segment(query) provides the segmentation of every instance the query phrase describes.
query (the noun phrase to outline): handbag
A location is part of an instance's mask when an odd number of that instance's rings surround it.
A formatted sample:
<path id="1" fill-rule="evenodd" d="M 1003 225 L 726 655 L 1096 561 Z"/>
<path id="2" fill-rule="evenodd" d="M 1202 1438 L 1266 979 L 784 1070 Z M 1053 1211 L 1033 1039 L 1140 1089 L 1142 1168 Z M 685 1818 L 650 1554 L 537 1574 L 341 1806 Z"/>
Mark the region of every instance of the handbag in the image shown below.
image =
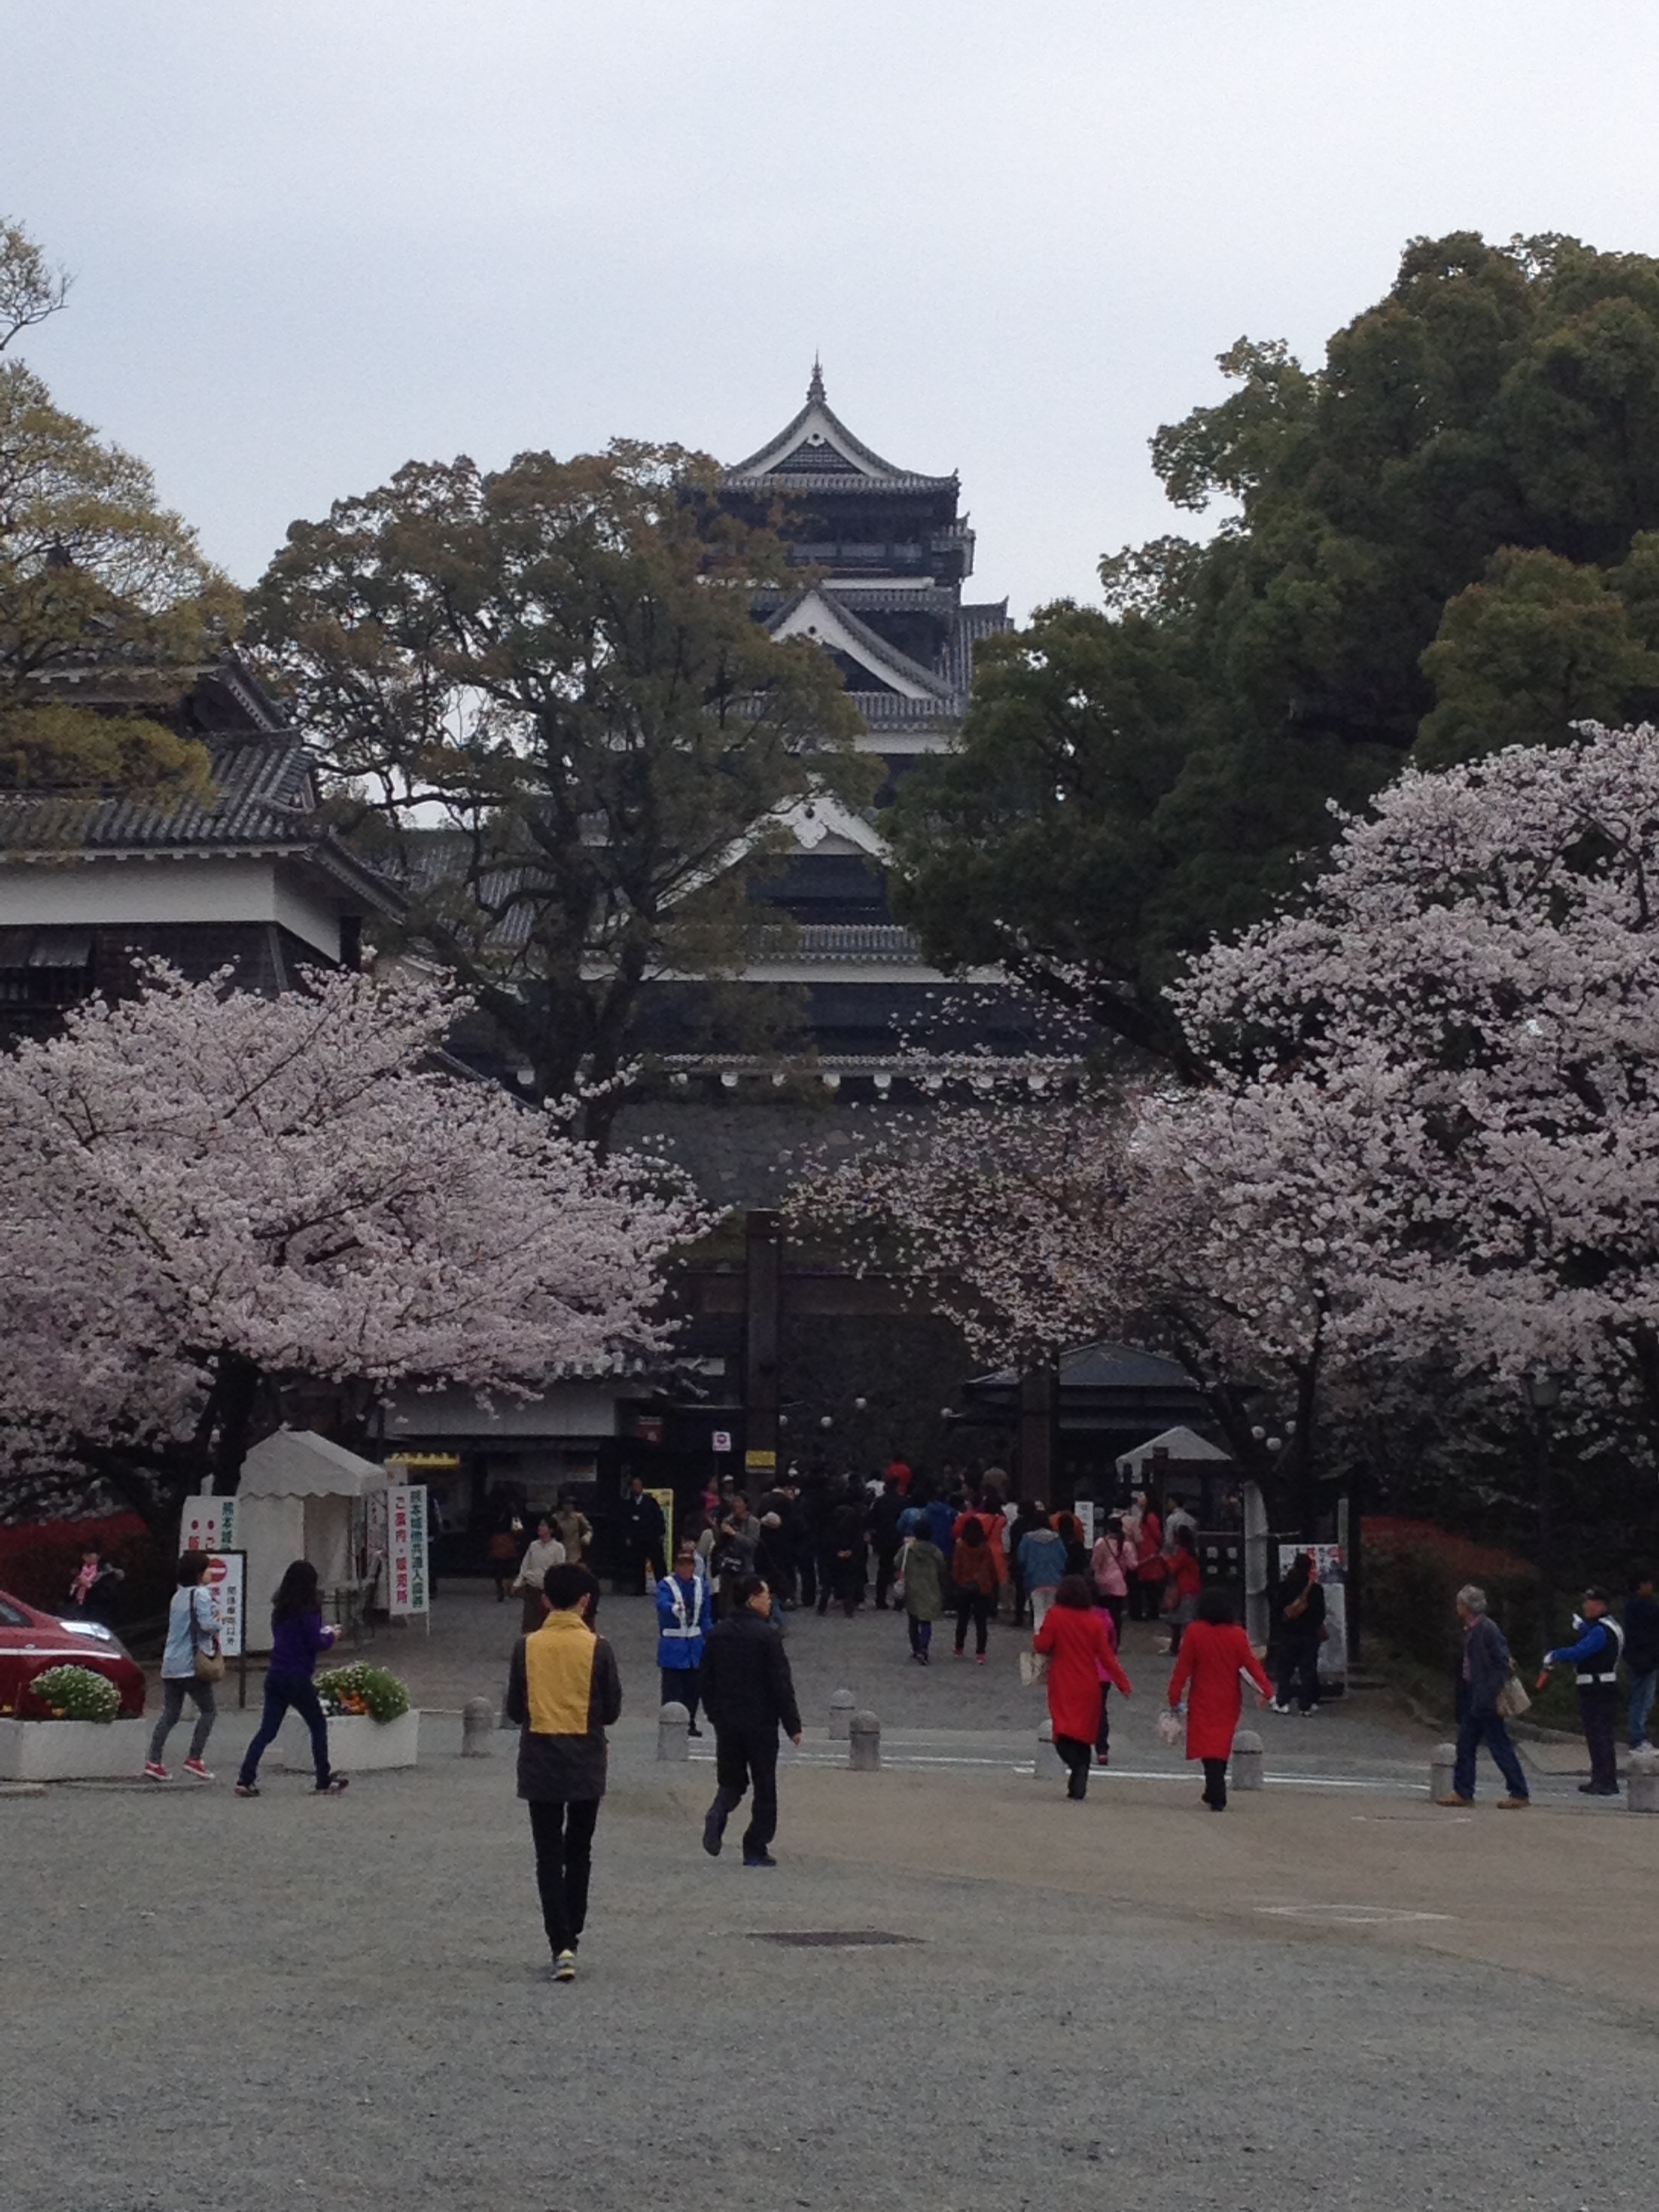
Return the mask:
<path id="1" fill-rule="evenodd" d="M 1029 1688 L 1041 1684 L 1046 1680 L 1048 1672 L 1048 1654 L 1025 1650 L 1019 1653 L 1019 1669 L 1023 1686 Z"/>
<path id="2" fill-rule="evenodd" d="M 1499 1717 L 1508 1720 L 1520 1717 L 1530 1709 L 1531 1699 L 1517 1674 L 1511 1672 L 1498 1694 L 1495 1702 L 1495 1710 Z"/>
<path id="3" fill-rule="evenodd" d="M 1156 1724 L 1156 1730 L 1159 1741 L 1165 1746 L 1173 1747 L 1181 1741 L 1183 1732 L 1183 1725 L 1180 1714 L 1173 1709 L 1166 1707 L 1158 1715 Z"/>
<path id="4" fill-rule="evenodd" d="M 193 1674 L 198 1681 L 216 1682 L 225 1676 L 227 1662 L 217 1652 L 205 1647 L 203 1644 L 195 1601 L 195 1592 L 191 1591 L 189 1616 L 193 1656 Z"/>

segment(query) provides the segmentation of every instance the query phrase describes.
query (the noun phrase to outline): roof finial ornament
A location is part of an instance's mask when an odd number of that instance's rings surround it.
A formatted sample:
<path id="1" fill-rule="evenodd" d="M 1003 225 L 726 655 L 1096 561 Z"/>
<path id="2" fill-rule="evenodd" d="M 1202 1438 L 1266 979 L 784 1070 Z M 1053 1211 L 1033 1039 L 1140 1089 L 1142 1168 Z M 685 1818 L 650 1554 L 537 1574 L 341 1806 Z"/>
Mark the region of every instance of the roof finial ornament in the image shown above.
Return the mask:
<path id="1" fill-rule="evenodd" d="M 826 398 L 819 356 L 816 350 L 807 397 L 809 404 L 825 404 Z"/>

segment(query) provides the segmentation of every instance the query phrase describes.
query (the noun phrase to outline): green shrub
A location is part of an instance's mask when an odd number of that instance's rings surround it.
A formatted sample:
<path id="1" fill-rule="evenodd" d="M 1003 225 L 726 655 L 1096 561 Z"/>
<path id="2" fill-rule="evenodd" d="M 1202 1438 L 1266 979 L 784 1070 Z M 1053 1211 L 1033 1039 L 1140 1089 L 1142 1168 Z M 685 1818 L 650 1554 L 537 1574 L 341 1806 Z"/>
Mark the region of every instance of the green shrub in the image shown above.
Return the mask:
<path id="1" fill-rule="evenodd" d="M 68 1662 L 33 1675 L 28 1687 L 33 1699 L 47 1706 L 52 1718 L 105 1723 L 113 1722 L 119 1713 L 120 1699 L 116 1686 L 100 1672 Z"/>
<path id="2" fill-rule="evenodd" d="M 1553 1639 L 1545 1623 L 1543 1595 L 1536 1568 L 1514 1554 L 1475 1544 L 1424 1522 L 1367 1519 L 1364 1525 L 1364 1595 L 1365 1629 L 1422 1665 L 1451 1677 L 1460 1657 L 1462 1632 L 1455 1608 L 1455 1591 L 1468 1583 L 1484 1589 L 1492 1616 L 1502 1629 L 1521 1668 L 1525 1671 Z"/>
<path id="3" fill-rule="evenodd" d="M 366 1715 L 380 1723 L 394 1720 L 410 1711 L 410 1701 L 406 1686 L 388 1670 L 362 1661 L 325 1671 L 317 1676 L 316 1686 L 325 1712 L 334 1716 Z"/>

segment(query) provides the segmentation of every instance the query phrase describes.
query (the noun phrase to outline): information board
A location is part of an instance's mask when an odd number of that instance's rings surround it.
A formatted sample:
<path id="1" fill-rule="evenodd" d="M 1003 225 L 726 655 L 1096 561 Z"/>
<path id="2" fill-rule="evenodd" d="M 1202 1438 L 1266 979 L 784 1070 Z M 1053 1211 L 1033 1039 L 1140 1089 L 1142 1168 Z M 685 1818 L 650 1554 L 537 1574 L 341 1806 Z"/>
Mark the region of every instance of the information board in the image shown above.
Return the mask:
<path id="1" fill-rule="evenodd" d="M 428 1571 L 427 1491 L 424 1486 L 394 1485 L 386 1490 L 387 1521 L 388 1610 L 396 1617 L 428 1613 Z"/>
<path id="2" fill-rule="evenodd" d="M 1318 1671 L 1322 1678 L 1346 1683 L 1348 1663 L 1346 1604 L 1346 1560 L 1342 1546 L 1281 1541 L 1279 1546 L 1279 1573 L 1281 1580 L 1300 1553 L 1311 1554 L 1326 1597 L 1326 1626 L 1329 1633 L 1319 1650 Z"/>
<path id="3" fill-rule="evenodd" d="M 185 1499 L 181 1514 L 179 1537 L 179 1555 L 193 1551 L 211 1553 L 235 1547 L 236 1498 L 229 1496 L 203 1495 Z"/>
<path id="4" fill-rule="evenodd" d="M 240 1550 L 217 1550 L 208 1553 L 209 1566 L 203 1583 L 213 1602 L 222 1657 L 229 1658 L 241 1657 L 245 1646 L 246 1554 Z"/>

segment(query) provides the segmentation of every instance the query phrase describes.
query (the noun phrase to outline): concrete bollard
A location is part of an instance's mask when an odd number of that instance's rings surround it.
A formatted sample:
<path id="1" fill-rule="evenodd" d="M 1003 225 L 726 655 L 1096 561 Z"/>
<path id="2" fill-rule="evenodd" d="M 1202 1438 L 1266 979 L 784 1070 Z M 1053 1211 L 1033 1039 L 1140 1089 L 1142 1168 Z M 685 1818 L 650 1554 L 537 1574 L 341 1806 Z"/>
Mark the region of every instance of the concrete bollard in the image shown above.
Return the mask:
<path id="1" fill-rule="evenodd" d="M 1431 1755 L 1429 1775 L 1431 1801 L 1454 1795 L 1456 1747 L 1455 1743 L 1443 1742 L 1436 1747 Z"/>
<path id="2" fill-rule="evenodd" d="M 1626 1808 L 1632 1813 L 1659 1814 L 1659 1753 L 1649 1746 L 1630 1754 L 1627 1769 Z"/>
<path id="3" fill-rule="evenodd" d="M 1038 1729 L 1034 1771 L 1036 1778 L 1041 1781 L 1067 1777 L 1068 1769 L 1054 1746 L 1052 1719 L 1045 1719 Z"/>
<path id="4" fill-rule="evenodd" d="M 848 1766 L 852 1771 L 867 1771 L 878 1770 L 880 1766 L 880 1723 L 876 1714 L 860 1711 L 852 1716 L 848 1740 Z"/>
<path id="5" fill-rule="evenodd" d="M 829 1723 L 829 1739 L 833 1741 L 844 1741 L 849 1739 L 855 1700 L 851 1690 L 841 1689 L 832 1693 L 830 1701 Z"/>
<path id="6" fill-rule="evenodd" d="M 465 1702 L 462 1712 L 461 1756 L 476 1758 L 491 1756 L 491 1738 L 496 1726 L 496 1715 L 489 1699 L 476 1697 Z"/>
<path id="7" fill-rule="evenodd" d="M 1241 1729 L 1235 1734 L 1228 1778 L 1234 1790 L 1257 1790 L 1264 1787 L 1264 1753 L 1262 1738 L 1255 1730 Z"/>
<path id="8" fill-rule="evenodd" d="M 669 1701 L 660 1706 L 659 1718 L 659 1729 L 656 1756 L 659 1761 L 685 1762 L 689 1758 L 689 1738 L 690 1714 L 687 1706 L 678 1701 Z"/>

